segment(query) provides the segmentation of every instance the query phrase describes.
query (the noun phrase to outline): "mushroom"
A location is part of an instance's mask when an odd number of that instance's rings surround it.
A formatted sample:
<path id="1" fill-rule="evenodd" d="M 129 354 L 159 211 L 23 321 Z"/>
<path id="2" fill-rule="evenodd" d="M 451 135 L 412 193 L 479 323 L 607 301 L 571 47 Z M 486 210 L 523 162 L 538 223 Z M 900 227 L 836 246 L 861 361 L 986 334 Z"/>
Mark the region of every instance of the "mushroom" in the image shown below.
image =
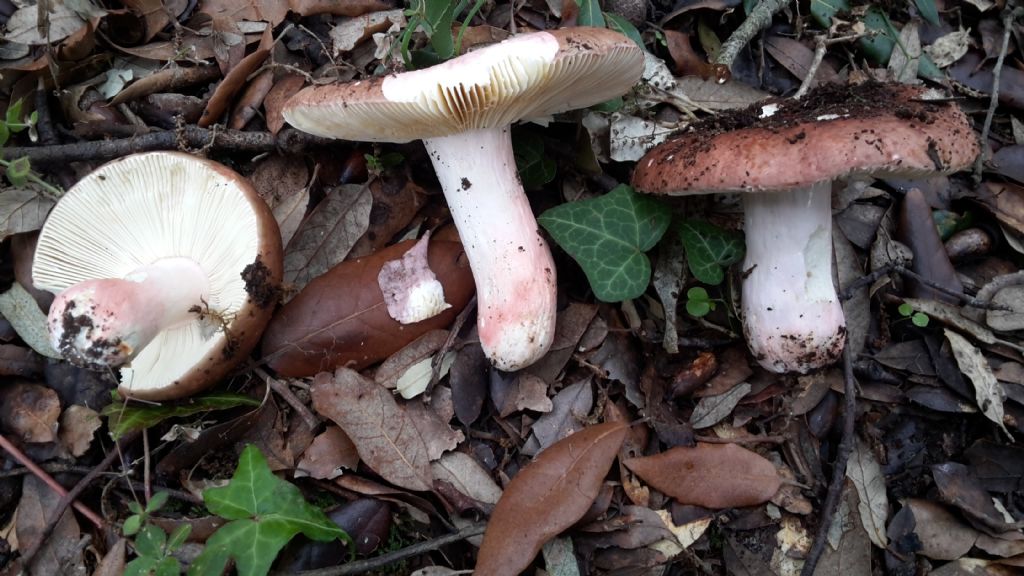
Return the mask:
<path id="1" fill-rule="evenodd" d="M 154 152 L 128 156 L 101 166 L 73 186 L 50 213 L 39 237 L 32 272 L 36 286 L 57 294 L 47 317 L 52 345 L 70 362 L 93 369 L 120 368 L 121 394 L 150 401 L 184 397 L 213 384 L 249 353 L 257 341 L 277 301 L 282 273 L 282 242 L 274 216 L 246 179 L 221 165 L 181 153 Z"/>
<path id="2" fill-rule="evenodd" d="M 306 88 L 287 102 L 282 113 L 294 127 L 319 136 L 381 142 L 405 142 L 423 138 L 468 256 L 477 287 L 479 336 L 486 354 L 496 368 L 513 371 L 533 363 L 547 351 L 554 335 L 556 292 L 555 268 L 517 174 L 510 137 L 510 124 L 524 118 L 535 118 L 606 101 L 627 91 L 639 78 L 643 68 L 642 50 L 625 36 L 609 30 L 581 27 L 520 35 L 429 68 L 357 82 Z"/>
<path id="3" fill-rule="evenodd" d="M 633 176 L 634 187 L 647 193 L 689 195 L 722 192 L 743 192 L 747 251 L 743 269 L 742 310 L 744 331 L 751 351 L 762 366 L 776 372 L 808 372 L 833 363 L 843 351 L 846 330 L 843 312 L 832 281 L 831 182 L 838 179 L 872 176 L 916 177 L 956 171 L 970 165 L 979 148 L 968 120 L 958 107 L 945 101 L 925 100 L 922 88 L 874 83 L 851 87 L 826 87 L 810 93 L 803 100 L 775 100 L 693 125 L 685 135 L 655 147 L 639 161 Z"/>

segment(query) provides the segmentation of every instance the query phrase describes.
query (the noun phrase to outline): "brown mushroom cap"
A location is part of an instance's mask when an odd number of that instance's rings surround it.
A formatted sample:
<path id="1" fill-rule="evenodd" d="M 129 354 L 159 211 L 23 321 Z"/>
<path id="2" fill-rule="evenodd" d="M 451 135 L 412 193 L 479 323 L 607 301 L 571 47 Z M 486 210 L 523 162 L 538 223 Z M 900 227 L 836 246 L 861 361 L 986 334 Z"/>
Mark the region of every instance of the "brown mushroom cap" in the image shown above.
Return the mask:
<path id="1" fill-rule="evenodd" d="M 505 126 L 524 118 L 535 118 L 599 103 L 620 95 L 636 82 L 643 68 L 643 54 L 636 44 L 621 34 L 607 29 L 578 27 L 519 35 L 429 68 L 349 83 L 309 87 L 290 98 L 283 111 L 285 118 L 298 129 L 320 136 L 362 141 L 401 142 L 449 135 L 475 129 Z"/>
<path id="2" fill-rule="evenodd" d="M 952 172 L 970 166 L 980 149 L 965 114 L 954 103 L 922 100 L 924 89 L 902 85 L 870 83 L 851 87 L 826 86 L 810 93 L 802 100 L 774 100 L 692 125 L 684 135 L 653 148 L 638 164 L 632 178 L 634 187 L 648 193 L 683 195 L 723 192 L 777 191 L 860 175 L 915 177 L 938 172 Z"/>
<path id="3" fill-rule="evenodd" d="M 152 152 L 124 157 L 99 167 L 69 190 L 50 214 L 40 234 L 32 274 L 38 287 L 57 293 L 86 280 L 125 277 L 134 270 L 167 257 L 189 258 L 207 273 L 211 296 L 194 319 L 163 331 L 134 357 L 130 366 L 121 368 L 121 393 L 138 399 L 161 400 L 185 397 L 217 382 L 245 357 L 258 340 L 276 304 L 282 276 L 282 250 L 280 234 L 273 214 L 246 179 L 219 163 L 176 152 Z"/>

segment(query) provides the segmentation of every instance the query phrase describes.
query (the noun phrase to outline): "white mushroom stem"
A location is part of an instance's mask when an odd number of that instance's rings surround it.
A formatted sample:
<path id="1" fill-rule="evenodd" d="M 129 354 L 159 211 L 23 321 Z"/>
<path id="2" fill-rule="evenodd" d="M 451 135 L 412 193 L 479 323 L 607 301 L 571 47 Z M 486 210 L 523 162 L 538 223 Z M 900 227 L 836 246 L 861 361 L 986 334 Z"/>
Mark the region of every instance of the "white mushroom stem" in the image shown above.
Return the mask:
<path id="1" fill-rule="evenodd" d="M 539 233 L 537 224 L 517 173 L 508 126 L 501 128 L 483 129 L 424 140 L 470 262 L 477 289 L 478 331 L 485 354 L 497 368 L 510 371 L 525 367 L 537 360 L 549 349 L 554 334 L 556 295 L 556 274 L 549 248 Z"/>
<path id="2" fill-rule="evenodd" d="M 64 357 L 77 364 L 92 368 L 116 367 L 127 363 L 162 330 L 197 317 L 193 307 L 200 306 L 208 299 L 209 289 L 207 275 L 193 260 L 185 258 L 166 258 L 136 269 L 121 279 L 96 279 L 76 284 L 58 294 L 50 308 L 48 322 L 52 344 Z"/>
<path id="3" fill-rule="evenodd" d="M 832 280 L 831 198 L 829 181 L 809 187 L 770 193 L 748 193 L 744 195 L 746 250 L 742 296 L 743 325 L 748 344 L 754 356 L 764 368 L 777 372 L 807 372 L 833 363 L 842 352 L 846 333 L 844 317 Z"/>

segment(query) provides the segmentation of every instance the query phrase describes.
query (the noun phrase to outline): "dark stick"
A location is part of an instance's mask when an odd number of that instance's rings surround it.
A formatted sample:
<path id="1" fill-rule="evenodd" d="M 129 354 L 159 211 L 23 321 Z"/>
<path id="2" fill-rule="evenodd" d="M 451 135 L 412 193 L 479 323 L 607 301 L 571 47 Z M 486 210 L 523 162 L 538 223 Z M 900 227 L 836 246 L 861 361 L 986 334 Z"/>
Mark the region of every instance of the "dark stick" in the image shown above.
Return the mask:
<path id="1" fill-rule="evenodd" d="M 443 546 L 463 540 L 483 533 L 486 527 L 486 523 L 477 523 L 462 529 L 457 532 L 415 544 L 377 557 L 351 562 L 338 566 L 314 570 L 296 572 L 293 576 L 345 576 L 364 573 L 373 570 L 382 568 L 391 564 L 435 550 Z"/>
<path id="2" fill-rule="evenodd" d="M 310 146 L 331 144 L 331 140 L 317 137 L 292 129 L 284 129 L 276 135 L 266 132 L 252 132 L 224 129 L 205 129 L 190 125 L 180 130 L 159 131 L 128 138 L 33 147 L 10 147 L 0 150 L 0 157 L 7 160 L 26 156 L 35 167 L 82 161 L 107 161 L 137 152 L 160 150 L 179 150 L 183 147 L 257 153 L 278 150 L 287 153 L 299 153 Z"/>
<path id="3" fill-rule="evenodd" d="M 1006 307 L 977 299 L 961 292 L 951 290 L 932 281 L 906 268 L 901 264 L 888 264 L 858 279 L 849 285 L 839 296 L 840 300 L 848 300 L 852 297 L 854 292 L 873 283 L 883 276 L 895 272 L 912 279 L 943 294 L 957 299 L 967 306 L 985 309 L 1006 309 Z"/>
<path id="4" fill-rule="evenodd" d="M 801 576 L 813 576 L 828 539 L 827 536 L 842 494 L 848 461 L 854 445 L 854 436 L 856 401 L 856 388 L 852 365 L 852 348 L 848 345 L 844 348 L 843 359 L 844 393 L 844 408 L 842 434 L 837 456 L 833 469 L 833 473 L 814 540 L 801 572 Z"/>

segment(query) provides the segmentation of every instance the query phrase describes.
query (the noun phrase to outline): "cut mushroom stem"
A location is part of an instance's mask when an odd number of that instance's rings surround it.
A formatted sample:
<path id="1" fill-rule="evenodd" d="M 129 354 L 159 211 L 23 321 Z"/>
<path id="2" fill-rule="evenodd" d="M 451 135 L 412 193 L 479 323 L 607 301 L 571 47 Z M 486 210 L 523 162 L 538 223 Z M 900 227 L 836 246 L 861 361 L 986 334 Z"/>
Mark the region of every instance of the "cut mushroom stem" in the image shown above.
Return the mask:
<path id="1" fill-rule="evenodd" d="M 478 308 L 478 330 L 483 350 L 497 368 L 510 371 L 529 365 L 546 352 L 554 336 L 556 295 L 555 267 L 547 244 L 539 234 L 537 224 L 516 170 L 509 127 L 481 129 L 424 140 L 470 262 L 477 288 Z"/>
<path id="2" fill-rule="evenodd" d="M 751 351 L 762 366 L 776 372 L 807 372 L 834 361 L 842 351 L 846 333 L 844 315 L 832 281 L 831 202 L 829 181 L 787 191 L 744 195 L 745 224 L 747 252 L 744 267 L 742 302 L 744 329 Z"/>
<path id="3" fill-rule="evenodd" d="M 59 294 L 50 309 L 48 320 L 52 345 L 75 364 L 95 369 L 121 366 L 128 362 L 163 330 L 195 318 L 194 309 L 208 299 L 209 281 L 201 267 L 189 258 L 173 257 L 162 259 L 137 269 L 121 279 L 95 279 L 76 284 Z"/>

